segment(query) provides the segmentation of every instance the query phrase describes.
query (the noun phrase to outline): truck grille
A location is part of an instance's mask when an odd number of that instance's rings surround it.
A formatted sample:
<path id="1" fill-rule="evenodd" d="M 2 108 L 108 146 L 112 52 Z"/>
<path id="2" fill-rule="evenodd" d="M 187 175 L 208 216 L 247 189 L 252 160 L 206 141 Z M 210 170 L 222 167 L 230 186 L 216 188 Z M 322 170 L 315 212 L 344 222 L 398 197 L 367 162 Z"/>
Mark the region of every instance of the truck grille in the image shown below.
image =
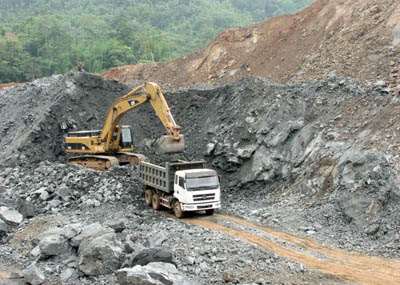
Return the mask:
<path id="1" fill-rule="evenodd" d="M 211 201 L 215 199 L 215 195 L 214 193 L 212 194 L 205 194 L 193 195 L 193 200 L 196 201 L 207 201 L 211 200 Z"/>
<path id="2" fill-rule="evenodd" d="M 211 205 L 204 205 L 200 206 L 196 206 L 198 207 L 196 208 L 200 210 L 210 208 L 213 206 Z"/>

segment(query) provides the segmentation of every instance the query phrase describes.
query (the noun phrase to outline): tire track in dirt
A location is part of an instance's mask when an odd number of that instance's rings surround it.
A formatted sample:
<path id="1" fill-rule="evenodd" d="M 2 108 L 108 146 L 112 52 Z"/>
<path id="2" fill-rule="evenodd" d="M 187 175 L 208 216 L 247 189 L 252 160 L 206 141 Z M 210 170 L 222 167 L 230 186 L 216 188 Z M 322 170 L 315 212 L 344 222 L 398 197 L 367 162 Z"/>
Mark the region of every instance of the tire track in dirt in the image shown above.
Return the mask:
<path id="1" fill-rule="evenodd" d="M 360 284 L 374 285 L 381 284 L 400 284 L 400 261 L 348 252 L 344 250 L 332 248 L 322 245 L 311 239 L 298 237 L 294 235 L 277 231 L 267 227 L 234 216 L 218 214 L 212 217 L 183 219 L 185 223 L 198 226 L 225 234 L 232 237 L 237 238 L 302 264 L 312 269 L 316 269 L 324 273 L 335 276 L 343 280 L 354 282 Z"/>

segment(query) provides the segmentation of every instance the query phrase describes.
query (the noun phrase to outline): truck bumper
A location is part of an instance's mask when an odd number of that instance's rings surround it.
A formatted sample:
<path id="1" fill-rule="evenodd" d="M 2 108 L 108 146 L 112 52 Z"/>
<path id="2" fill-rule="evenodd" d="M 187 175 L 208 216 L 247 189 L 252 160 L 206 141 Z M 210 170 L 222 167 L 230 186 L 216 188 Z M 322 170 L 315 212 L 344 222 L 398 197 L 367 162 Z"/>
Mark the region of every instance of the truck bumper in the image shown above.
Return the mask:
<path id="1" fill-rule="evenodd" d="M 199 211 L 213 209 L 217 209 L 221 208 L 221 204 L 218 200 L 218 202 L 213 202 L 197 204 L 186 204 L 182 203 L 181 206 L 182 210 L 187 212 L 190 211 Z"/>

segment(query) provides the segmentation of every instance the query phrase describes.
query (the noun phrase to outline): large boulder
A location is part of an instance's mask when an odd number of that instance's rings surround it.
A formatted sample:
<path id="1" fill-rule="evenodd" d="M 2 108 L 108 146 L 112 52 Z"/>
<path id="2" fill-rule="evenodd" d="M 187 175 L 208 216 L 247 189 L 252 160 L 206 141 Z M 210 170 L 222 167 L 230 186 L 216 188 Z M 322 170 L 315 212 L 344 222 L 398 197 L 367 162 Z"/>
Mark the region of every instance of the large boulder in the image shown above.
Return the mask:
<path id="1" fill-rule="evenodd" d="M 52 235 L 57 235 L 61 236 L 66 239 L 69 240 L 79 235 L 82 231 L 83 227 L 81 223 L 76 223 L 74 224 L 69 224 L 63 227 L 52 227 L 47 230 L 43 233 L 39 235 L 39 239 L 42 239 L 47 236 Z"/>
<path id="2" fill-rule="evenodd" d="M 120 219 L 116 220 L 112 220 L 107 223 L 107 226 L 111 228 L 116 232 L 118 233 L 124 231 L 122 230 L 126 229 L 126 225 L 128 222 L 128 220 L 126 219 Z"/>
<path id="3" fill-rule="evenodd" d="M 242 183 L 254 182 L 255 181 L 273 182 L 275 178 L 280 175 L 280 156 L 272 152 L 264 146 L 257 149 L 251 159 L 247 161 L 241 169 L 241 173 Z"/>
<path id="4" fill-rule="evenodd" d="M 37 211 L 36 208 L 32 202 L 25 199 L 18 199 L 17 204 L 17 210 L 22 214 L 24 218 L 30 218 L 35 216 Z"/>
<path id="5" fill-rule="evenodd" d="M 79 248 L 79 269 L 85 274 L 89 276 L 93 276 L 100 275 L 109 274 L 113 272 L 119 268 L 122 262 L 123 256 L 123 251 L 121 247 L 121 243 L 117 241 L 115 233 L 110 233 L 91 239 L 82 241 L 82 242 Z"/>
<path id="6" fill-rule="evenodd" d="M 63 235 L 55 234 L 51 234 L 43 237 L 40 241 L 38 246 L 40 250 L 40 257 L 43 259 L 55 256 L 59 256 L 70 252 L 70 248 L 67 239 L 62 236 Z"/>
<path id="7" fill-rule="evenodd" d="M 74 247 L 79 247 L 82 241 L 86 240 L 87 241 L 97 237 L 99 237 L 106 234 L 111 234 L 115 232 L 112 228 L 103 226 L 99 223 L 95 223 L 87 226 L 82 229 L 79 235 L 76 236 L 71 239 L 71 245 Z"/>
<path id="8" fill-rule="evenodd" d="M 23 216 L 17 211 L 6 207 L 0 207 L 0 219 L 1 219 L 8 224 L 15 226 L 19 225 L 23 220 Z"/>
<path id="9" fill-rule="evenodd" d="M 145 249 L 141 251 L 137 254 L 132 255 L 130 259 L 125 264 L 129 267 L 131 267 L 137 265 L 142 265 L 142 266 L 146 265 L 150 263 L 159 262 L 175 264 L 173 255 L 171 252 L 164 249 L 156 248 L 152 248 L 148 249 Z"/>
<path id="10" fill-rule="evenodd" d="M 46 279 L 45 276 L 41 270 L 34 264 L 31 265 L 23 271 L 24 280 L 26 284 L 36 285 L 40 285 L 45 283 Z"/>
<path id="11" fill-rule="evenodd" d="M 359 229 L 367 232 L 371 232 L 370 226 L 380 224 L 385 209 L 399 190 L 394 177 L 393 172 L 385 156 L 375 152 L 366 152 L 353 149 L 349 149 L 341 158 L 335 170 L 334 182 L 336 189 L 341 190 L 336 192 L 331 196 L 336 202 L 347 221 L 356 225 Z M 372 230 L 373 234 L 378 230 Z"/>
<path id="12" fill-rule="evenodd" d="M 121 285 L 193 285 L 198 283 L 191 280 L 179 273 L 177 269 L 173 264 L 167 263 L 161 263 L 160 262 L 147 264 L 146 266 L 142 266 L 138 265 L 132 268 L 124 268 L 117 271 L 116 276 L 117 274 L 118 283 Z"/>

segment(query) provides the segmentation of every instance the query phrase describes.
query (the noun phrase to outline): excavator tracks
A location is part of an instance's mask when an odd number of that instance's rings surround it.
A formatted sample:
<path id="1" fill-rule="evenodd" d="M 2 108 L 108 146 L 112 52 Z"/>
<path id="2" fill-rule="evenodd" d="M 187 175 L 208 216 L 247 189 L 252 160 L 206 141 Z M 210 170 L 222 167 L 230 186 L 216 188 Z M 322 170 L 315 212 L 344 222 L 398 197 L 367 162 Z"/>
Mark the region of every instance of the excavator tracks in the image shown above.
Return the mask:
<path id="1" fill-rule="evenodd" d="M 369 256 L 329 247 L 321 244 L 311 239 L 297 236 L 272 229 L 235 216 L 221 214 L 217 214 L 211 217 L 205 217 L 185 219 L 180 221 L 188 224 L 198 226 L 224 234 L 231 237 L 238 238 L 247 243 L 252 244 L 265 250 L 302 264 L 307 267 L 338 278 L 344 281 L 360 284 L 374 285 L 381 284 L 389 285 L 400 284 L 400 260 Z"/>
<path id="2" fill-rule="evenodd" d="M 147 158 L 143 155 L 134 153 L 126 153 L 122 152 L 120 153 L 116 153 L 115 156 L 97 155 L 86 155 L 73 157 L 68 159 L 68 164 L 78 165 L 95 170 L 102 171 L 110 170 L 112 168 L 116 166 L 123 165 L 137 165 L 141 162 L 139 161 L 143 161 Z"/>
<path id="3" fill-rule="evenodd" d="M 86 155 L 82 156 L 80 156 L 69 158 L 68 161 L 69 164 L 78 165 L 95 170 L 101 171 L 110 170 L 111 168 L 119 165 L 119 161 L 116 157 L 110 156 L 87 155 Z"/>

